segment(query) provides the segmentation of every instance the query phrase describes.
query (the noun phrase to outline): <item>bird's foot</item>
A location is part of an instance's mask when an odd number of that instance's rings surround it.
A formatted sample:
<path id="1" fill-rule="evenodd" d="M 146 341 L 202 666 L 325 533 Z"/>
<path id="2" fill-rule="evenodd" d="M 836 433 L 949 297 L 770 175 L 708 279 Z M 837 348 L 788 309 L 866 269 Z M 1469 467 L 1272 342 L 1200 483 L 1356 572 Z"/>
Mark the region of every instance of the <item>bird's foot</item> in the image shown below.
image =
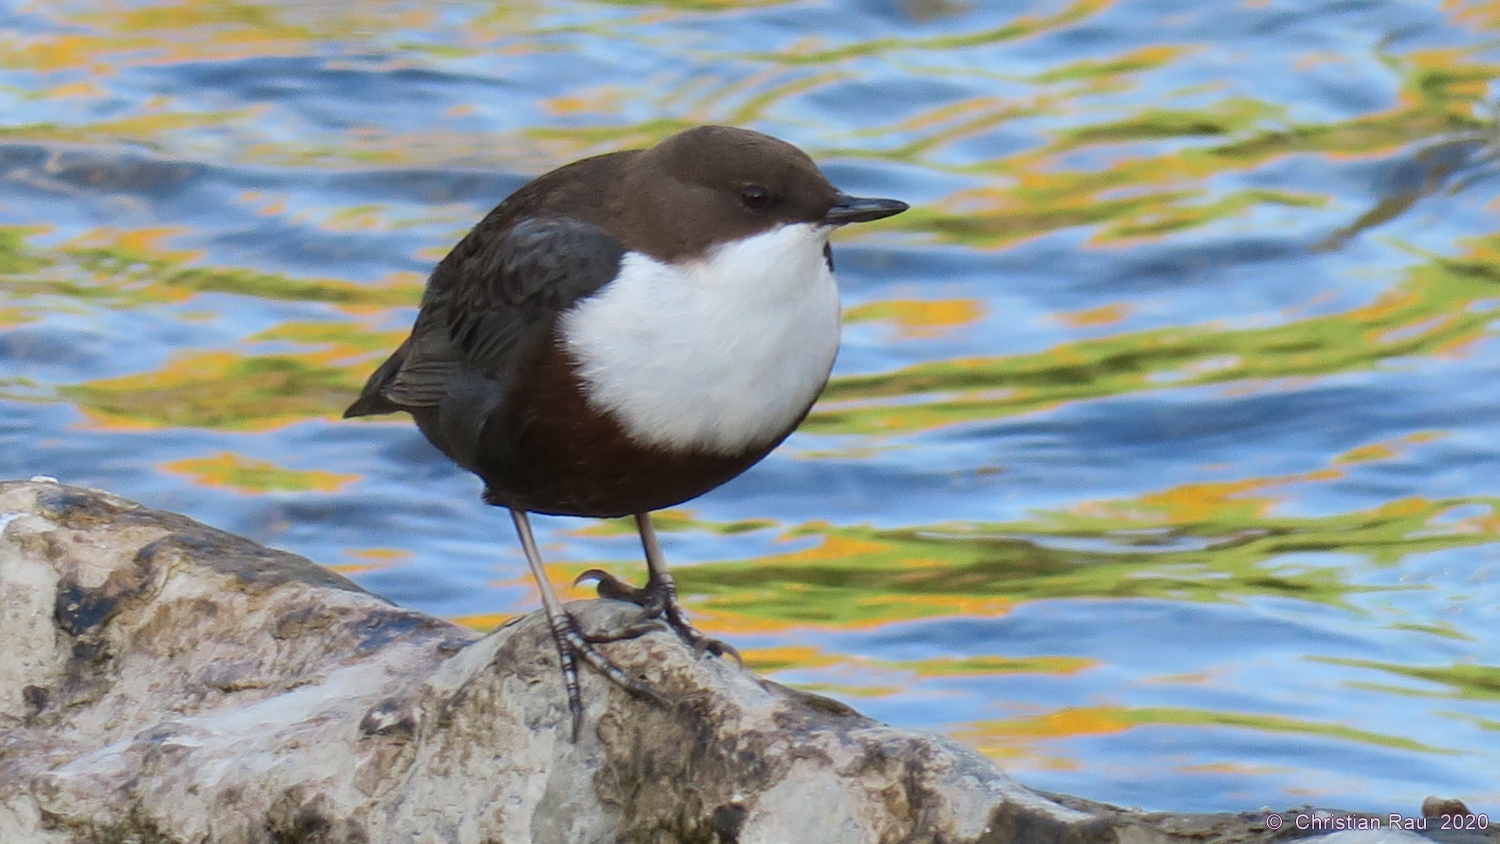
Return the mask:
<path id="1" fill-rule="evenodd" d="M 644 588 L 635 587 L 601 569 L 591 569 L 579 575 L 574 582 L 574 586 L 590 580 L 597 581 L 597 593 L 600 598 L 626 601 L 642 607 L 642 619 L 625 628 L 631 630 L 658 619 L 664 621 L 683 641 L 692 646 L 697 657 L 706 652 L 720 657 L 731 656 L 743 666 L 743 660 L 735 648 L 722 640 L 707 636 L 693 626 L 687 619 L 678 601 L 675 583 L 669 578 L 650 578 Z"/>
<path id="2" fill-rule="evenodd" d="M 628 674 L 599 651 L 594 644 L 633 638 L 658 627 L 654 620 L 644 620 L 605 635 L 586 635 L 581 632 L 572 616 L 564 611 L 549 616 L 551 631 L 559 653 L 561 667 L 567 692 L 572 725 L 572 738 L 577 741 L 582 725 L 583 711 L 576 663 L 581 660 L 616 685 L 637 696 L 651 701 L 666 708 L 670 708 L 670 703 L 656 691 Z"/>

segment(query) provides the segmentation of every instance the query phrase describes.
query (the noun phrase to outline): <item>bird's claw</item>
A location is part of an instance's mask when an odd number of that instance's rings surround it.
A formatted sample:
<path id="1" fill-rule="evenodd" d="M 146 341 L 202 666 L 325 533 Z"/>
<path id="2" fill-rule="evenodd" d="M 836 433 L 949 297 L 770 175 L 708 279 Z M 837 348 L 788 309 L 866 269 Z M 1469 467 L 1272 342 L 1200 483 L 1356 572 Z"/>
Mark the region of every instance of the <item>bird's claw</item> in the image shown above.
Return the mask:
<path id="1" fill-rule="evenodd" d="M 744 661 L 737 649 L 725 642 L 715 638 L 704 636 L 700 633 L 697 641 L 693 642 L 694 657 L 700 657 L 706 652 L 722 658 L 726 656 L 732 657 L 740 667 L 744 667 Z M 678 631 L 681 637 L 683 631 Z M 696 633 L 695 629 L 690 628 Z"/>
<path id="2" fill-rule="evenodd" d="M 558 648 L 563 675 L 568 694 L 574 742 L 578 738 L 582 722 L 583 710 L 577 676 L 576 661 L 581 660 L 609 680 L 633 695 L 649 700 L 665 708 L 670 708 L 670 702 L 656 691 L 630 675 L 593 647 L 596 642 L 615 641 L 582 634 L 572 616 L 565 613 L 550 619 L 553 636 Z"/>
<path id="3" fill-rule="evenodd" d="M 687 620 L 677 599 L 675 585 L 670 580 L 650 579 L 644 588 L 634 587 L 612 574 L 601 569 L 589 569 L 575 578 L 574 586 L 591 580 L 598 582 L 597 593 L 600 598 L 626 601 L 642 607 L 642 618 L 604 641 L 634 637 L 659 628 L 654 622 L 658 620 L 674 631 L 686 643 L 692 646 L 696 658 L 708 653 L 721 657 L 730 656 L 743 667 L 743 659 L 735 648 L 721 640 L 704 635 Z"/>
<path id="4" fill-rule="evenodd" d="M 597 568 L 588 570 L 577 576 L 573 582 L 575 587 L 589 581 L 597 581 L 597 595 L 601 598 L 624 601 L 645 607 L 648 601 L 647 590 L 632 586 L 609 572 Z"/>

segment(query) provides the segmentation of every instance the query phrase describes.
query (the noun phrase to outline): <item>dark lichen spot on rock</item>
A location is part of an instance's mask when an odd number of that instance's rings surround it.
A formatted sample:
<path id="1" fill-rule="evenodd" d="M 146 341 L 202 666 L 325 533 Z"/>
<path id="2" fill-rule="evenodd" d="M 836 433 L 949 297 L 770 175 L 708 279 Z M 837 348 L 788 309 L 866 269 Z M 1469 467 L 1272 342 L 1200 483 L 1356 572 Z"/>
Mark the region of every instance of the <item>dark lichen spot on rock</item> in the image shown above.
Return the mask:
<path id="1" fill-rule="evenodd" d="M 316 603 L 306 603 L 282 614 L 271 628 L 272 637 L 279 640 L 287 640 L 297 638 L 328 627 L 337 620 L 335 615 Z"/>
<path id="2" fill-rule="evenodd" d="M 86 588 L 71 576 L 60 580 L 54 604 L 54 618 L 59 628 L 74 637 L 92 636 L 98 633 L 106 623 L 131 603 L 142 601 L 148 598 L 154 584 L 154 552 L 151 543 L 141 549 L 128 564 L 116 568 L 98 588 Z"/>
<path id="3" fill-rule="evenodd" d="M 329 818 L 311 811 L 303 811 L 296 814 L 294 818 L 283 827 L 267 829 L 272 841 L 278 844 L 317 844 L 328 840 L 327 836 L 332 825 Z"/>
<path id="4" fill-rule="evenodd" d="M 416 722 L 414 717 L 401 702 L 388 698 L 370 709 L 361 721 L 360 729 L 363 734 L 372 736 L 376 735 L 394 738 L 409 739 L 416 733 Z"/>
<path id="5" fill-rule="evenodd" d="M 178 734 L 177 730 L 169 725 L 158 725 L 137 734 L 136 741 L 143 744 L 160 745 Z"/>
<path id="6" fill-rule="evenodd" d="M 357 641 L 356 650 L 362 654 L 376 651 L 393 641 L 410 640 L 420 632 L 447 632 L 448 625 L 431 617 L 408 611 L 393 609 L 389 611 L 375 611 L 358 620 L 353 626 Z"/>
<path id="7" fill-rule="evenodd" d="M 37 491 L 37 506 L 40 513 L 52 521 L 73 528 L 85 528 L 118 522 L 122 510 L 99 493 L 81 488 L 61 485 L 49 485 Z"/>
<path id="8" fill-rule="evenodd" d="M 54 564 L 63 563 L 71 558 L 72 551 L 53 533 L 45 533 L 24 535 L 20 540 L 20 547 L 45 559 Z"/>
<path id="9" fill-rule="evenodd" d="M 712 814 L 711 823 L 714 832 L 717 837 L 717 844 L 737 844 L 739 834 L 748 815 L 748 810 L 741 802 L 735 801 L 717 807 Z"/>
<path id="10" fill-rule="evenodd" d="M 22 690 L 22 696 L 27 708 L 27 717 L 34 717 L 46 709 L 50 696 L 49 688 L 35 685 L 27 685 Z"/>
<path id="11" fill-rule="evenodd" d="M 59 815 L 44 808 L 38 808 L 38 814 L 40 822 L 40 828 L 44 830 L 56 830 L 64 828 L 64 818 Z"/>
<path id="12" fill-rule="evenodd" d="M 271 844 L 368 844 L 369 837 L 363 828 L 350 819 L 337 817 L 333 810 L 332 802 L 326 794 L 319 794 L 309 799 L 304 798 L 301 788 L 284 793 L 270 808 L 264 829 Z"/>
<path id="13" fill-rule="evenodd" d="M 92 639 L 82 639 L 74 643 L 70 651 L 70 670 L 76 666 L 91 667 L 97 667 L 108 661 L 111 656 L 106 641 Z"/>
<path id="14" fill-rule="evenodd" d="M 87 589 L 72 581 L 60 582 L 55 602 L 54 617 L 58 627 L 71 636 L 79 637 L 96 631 L 120 609 L 120 601 L 101 590 Z"/>
<path id="15" fill-rule="evenodd" d="M 59 709 L 98 698 L 112 686 L 116 675 L 111 665 L 113 654 L 107 641 L 100 636 L 90 633 L 76 638 L 69 651 L 69 657 L 64 667 L 63 682 L 49 696 L 49 703 Z"/>

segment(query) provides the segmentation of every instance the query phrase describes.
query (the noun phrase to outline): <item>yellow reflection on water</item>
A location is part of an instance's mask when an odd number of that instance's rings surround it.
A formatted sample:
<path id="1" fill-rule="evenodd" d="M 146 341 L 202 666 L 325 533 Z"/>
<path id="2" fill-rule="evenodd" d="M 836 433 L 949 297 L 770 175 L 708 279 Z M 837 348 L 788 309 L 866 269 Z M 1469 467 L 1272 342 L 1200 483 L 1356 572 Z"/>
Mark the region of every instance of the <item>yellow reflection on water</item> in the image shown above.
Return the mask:
<path id="1" fill-rule="evenodd" d="M 185 459 L 163 463 L 161 468 L 171 472 L 187 475 L 200 485 L 230 489 L 240 492 L 254 494 L 273 492 L 334 492 L 351 483 L 360 479 L 360 475 L 336 473 L 322 470 L 302 470 L 285 468 L 268 461 L 250 459 L 230 452 L 222 452 L 210 457 Z"/>
<path id="2" fill-rule="evenodd" d="M 1437 256 L 1409 270 L 1404 280 L 1369 303 L 1331 314 L 1305 315 L 1271 326 L 1244 328 L 1220 325 L 1177 326 L 1084 339 L 1032 354 L 937 361 L 882 373 L 834 378 L 803 430 L 832 434 L 910 434 L 956 424 L 1047 410 L 1064 403 L 1169 387 L 1222 383 L 1240 390 L 1266 389 L 1278 379 L 1320 376 L 1372 369 L 1394 358 L 1451 356 L 1496 333 L 1495 319 L 1485 304 L 1495 297 L 1494 277 L 1500 273 L 1500 233 L 1471 240 L 1464 254 L 1451 258 Z"/>
<path id="3" fill-rule="evenodd" d="M 97 76 L 109 76 L 112 67 L 261 58 L 268 56 L 319 54 L 327 39 L 431 25 L 431 13 L 388 2 L 339 4 L 337 14 L 310 14 L 310 8 L 297 6 L 282 8 L 276 3 L 187 0 L 145 3 L 96 2 L 83 9 L 64 7 L 53 12 L 71 24 L 70 31 L 41 37 L 29 36 L 0 42 L 0 66 L 57 71 L 92 70 Z"/>
<path id="4" fill-rule="evenodd" d="M 47 231 L 37 226 L 0 226 L 0 288 L 19 298 L 58 295 L 117 308 L 154 306 L 184 301 L 203 293 L 227 293 L 263 299 L 331 303 L 353 316 L 379 309 L 414 306 L 420 299 L 422 279 L 410 273 L 393 273 L 377 283 L 357 283 L 340 279 L 300 278 L 248 268 L 201 265 L 202 251 L 170 248 L 167 241 L 188 231 L 177 227 L 151 227 L 135 229 L 102 226 L 43 249 L 29 244 Z"/>
<path id="5" fill-rule="evenodd" d="M 1257 732 L 1312 735 L 1372 746 L 1439 755 L 1457 755 L 1461 750 L 1429 745 L 1402 737 L 1320 722 L 1260 713 L 1243 713 L 1175 707 L 1129 707 L 1095 706 L 1066 708 L 1035 715 L 1022 715 L 1006 719 L 973 722 L 956 729 L 954 734 L 989 755 L 999 758 L 1013 759 L 1029 753 L 1033 744 L 1069 738 L 1114 734 L 1145 727 L 1168 727 L 1198 729 L 1243 729 Z"/>
<path id="6" fill-rule="evenodd" d="M 845 323 L 882 322 L 892 325 L 896 340 L 941 338 L 956 328 L 977 322 L 987 314 L 987 308 L 982 301 L 970 298 L 957 299 L 929 300 L 895 299 L 878 300 L 851 307 L 844 311 L 843 318 Z"/>
<path id="7" fill-rule="evenodd" d="M 1073 328 L 1100 327 L 1120 323 L 1130 316 L 1136 308 L 1129 302 L 1117 302 L 1072 312 L 1059 312 L 1053 315 L 1060 322 Z"/>
<path id="8" fill-rule="evenodd" d="M 1439 440 L 1446 436 L 1440 431 L 1419 431 L 1389 441 L 1372 443 L 1354 448 L 1334 458 L 1336 464 L 1345 463 L 1349 464 L 1393 460 L 1411 451 L 1413 447 Z"/>
<path id="9" fill-rule="evenodd" d="M 449 617 L 449 621 L 482 633 L 487 633 L 507 624 L 524 617 L 524 613 L 483 613 Z"/>
<path id="10" fill-rule="evenodd" d="M 411 551 L 404 549 L 381 548 L 346 549 L 345 554 L 356 559 L 356 562 L 330 564 L 325 567 L 342 574 L 350 575 L 385 569 L 410 561 L 413 556 Z"/>
<path id="11" fill-rule="evenodd" d="M 675 573 L 685 601 L 708 630 L 747 634 L 803 629 L 851 630 L 940 617 L 996 617 L 1027 601 L 1066 598 L 1144 598 L 1204 602 L 1237 601 L 1254 596 L 1288 597 L 1358 611 L 1352 599 L 1359 593 L 1419 588 L 1415 585 L 1357 586 L 1359 565 L 1390 566 L 1409 555 L 1489 544 L 1500 538 L 1500 499 L 1407 497 L 1348 512 L 1317 516 L 1283 515 L 1279 505 L 1299 487 L 1339 479 L 1343 470 L 1325 468 L 1292 475 L 1182 484 L 1124 499 L 1097 501 L 1016 521 L 882 528 L 814 523 L 783 528 L 780 536 L 813 541 L 804 549 L 750 559 L 679 567 Z M 1419 436 L 1356 451 L 1367 461 L 1398 458 L 1430 437 Z M 662 531 L 716 531 L 718 526 L 681 515 Z M 574 574 L 598 564 L 581 562 L 553 567 Z"/>
<path id="12" fill-rule="evenodd" d="M 894 694 L 908 688 L 914 680 L 1028 674 L 1071 675 L 1096 667 L 1100 663 L 1090 659 L 1068 656 L 1007 657 L 990 655 L 967 657 L 940 657 L 910 660 L 881 660 L 848 654 L 833 654 L 812 645 L 784 645 L 775 647 L 746 649 L 742 654 L 745 665 L 758 673 L 771 674 L 778 672 L 824 670 L 816 681 L 799 683 L 802 687 L 851 691 L 865 697 Z M 831 683 L 825 678 L 858 675 L 864 681 L 861 685 Z"/>
<path id="13" fill-rule="evenodd" d="M 161 370 L 60 388 L 62 393 L 75 401 L 91 427 L 107 430 L 141 430 L 159 427 L 188 427 L 246 431 L 264 431 L 334 414 L 361 381 L 354 366 L 333 369 L 322 359 L 327 353 L 246 357 L 230 352 L 212 352 L 176 356 Z"/>

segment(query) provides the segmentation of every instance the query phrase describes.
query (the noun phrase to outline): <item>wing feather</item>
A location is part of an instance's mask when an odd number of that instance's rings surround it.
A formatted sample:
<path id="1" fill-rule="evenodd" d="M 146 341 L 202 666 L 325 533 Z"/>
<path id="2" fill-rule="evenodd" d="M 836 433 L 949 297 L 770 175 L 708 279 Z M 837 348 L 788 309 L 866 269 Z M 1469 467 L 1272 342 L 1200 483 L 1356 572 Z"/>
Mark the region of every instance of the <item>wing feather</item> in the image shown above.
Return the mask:
<path id="1" fill-rule="evenodd" d="M 516 366 L 541 342 L 550 337 L 558 315 L 614 279 L 626 249 L 598 225 L 561 217 L 526 218 L 506 227 L 493 222 L 493 214 L 473 230 L 433 271 L 411 337 L 370 377 L 360 397 L 344 415 L 348 416 L 436 407 L 452 394 L 451 385 L 477 376 L 503 385 L 510 381 Z"/>

